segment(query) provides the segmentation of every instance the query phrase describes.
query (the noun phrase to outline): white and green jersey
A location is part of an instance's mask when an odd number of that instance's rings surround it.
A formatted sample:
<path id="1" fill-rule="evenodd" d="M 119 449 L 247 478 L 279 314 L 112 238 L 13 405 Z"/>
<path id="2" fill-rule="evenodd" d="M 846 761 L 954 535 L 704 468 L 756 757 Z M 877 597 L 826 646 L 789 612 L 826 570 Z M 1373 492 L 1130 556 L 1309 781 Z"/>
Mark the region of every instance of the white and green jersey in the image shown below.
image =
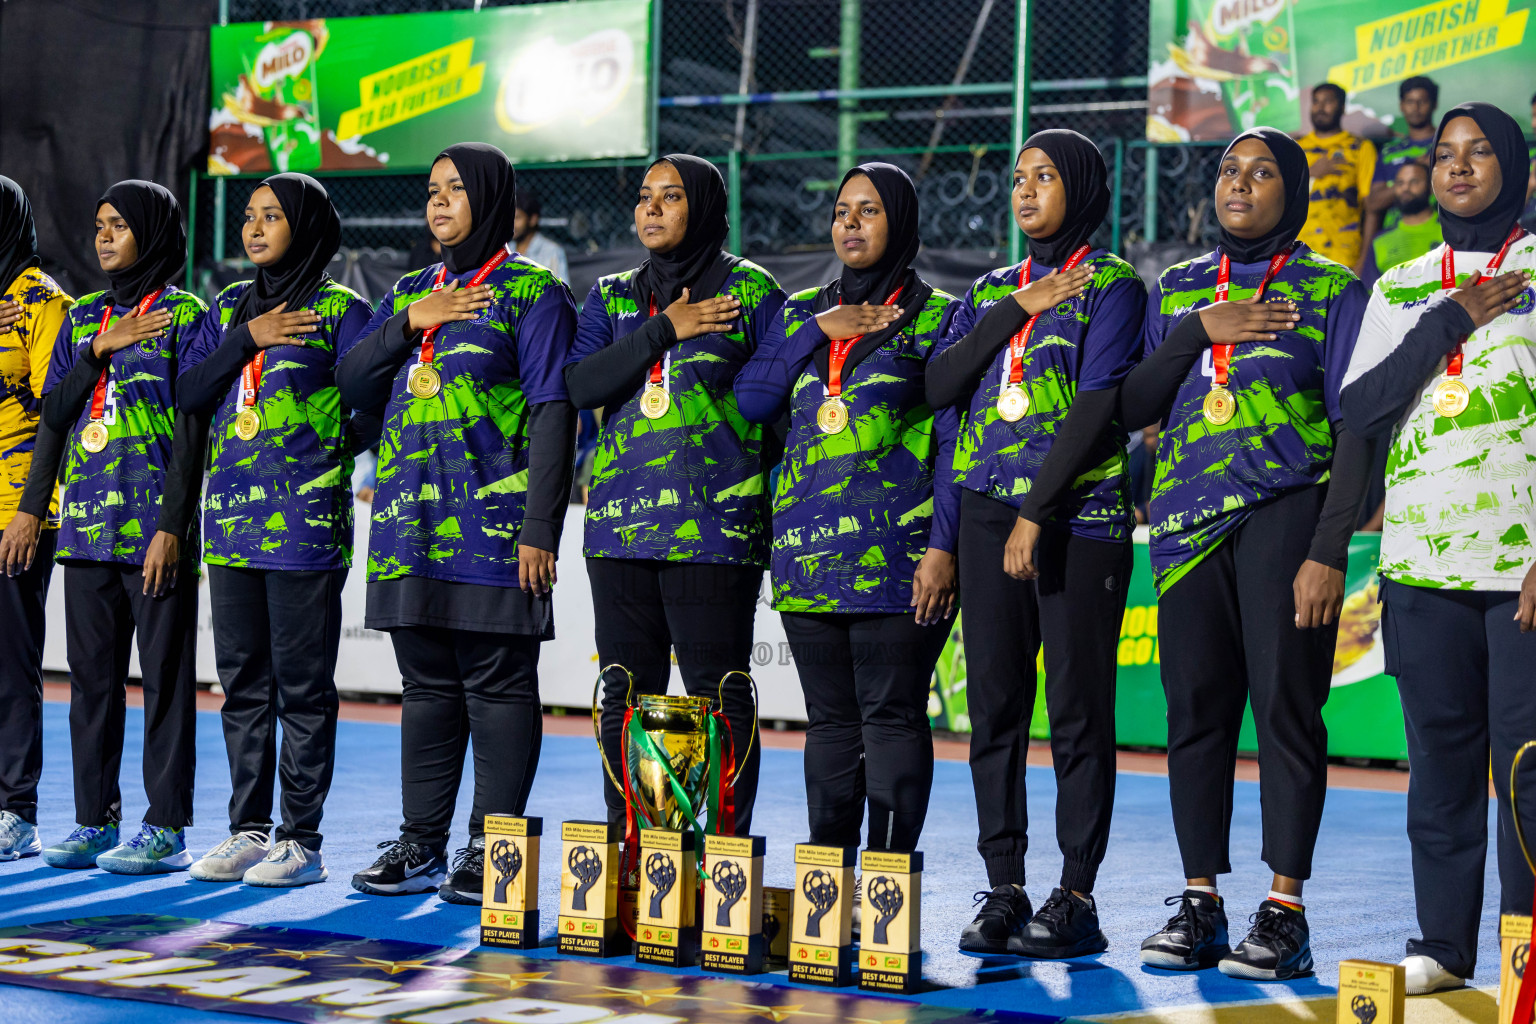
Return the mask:
<path id="1" fill-rule="evenodd" d="M 1453 419 L 1438 416 L 1431 396 L 1448 360 L 1422 382 L 1418 397 L 1394 428 L 1386 471 L 1386 504 L 1381 571 L 1388 579 L 1414 586 L 1478 591 L 1517 591 L 1536 555 L 1536 292 L 1528 286 L 1512 309 L 1466 339 L 1461 379 L 1471 392 L 1469 408 Z M 1444 245 L 1384 273 L 1374 287 L 1344 386 L 1387 360 L 1441 289 L 1441 264 Z M 1500 271 L 1522 271 L 1536 280 L 1536 237 L 1528 234 L 1511 245 Z M 1492 261 L 1494 253 L 1455 252 L 1457 285 L 1465 285 Z"/>

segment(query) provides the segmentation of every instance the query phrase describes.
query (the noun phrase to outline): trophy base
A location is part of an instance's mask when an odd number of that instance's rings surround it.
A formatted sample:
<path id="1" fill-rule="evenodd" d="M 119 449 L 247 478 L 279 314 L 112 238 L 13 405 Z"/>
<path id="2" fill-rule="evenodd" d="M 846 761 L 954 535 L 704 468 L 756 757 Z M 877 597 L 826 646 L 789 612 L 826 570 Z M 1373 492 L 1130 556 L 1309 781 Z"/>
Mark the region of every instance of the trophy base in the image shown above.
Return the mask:
<path id="1" fill-rule="evenodd" d="M 1361 960 L 1342 960 L 1339 965 L 1338 999 L 1336 1020 L 1370 1020 L 1380 1024 L 1403 1024 L 1405 1012 L 1405 970 L 1402 965 Z"/>
<path id="2" fill-rule="evenodd" d="M 791 942 L 789 950 L 789 977 L 791 981 L 828 987 L 844 987 L 852 984 L 853 952 L 852 947 L 825 946 L 796 942 Z"/>
<path id="3" fill-rule="evenodd" d="M 640 963 L 678 968 L 694 966 L 698 961 L 700 936 L 697 928 L 676 928 L 642 924 L 638 926 L 635 942 L 635 960 Z"/>
<path id="4" fill-rule="evenodd" d="M 861 949 L 858 956 L 859 964 L 858 988 L 863 991 L 906 994 L 915 991 L 921 981 L 921 953 L 896 953 L 878 950 Z"/>
<path id="5" fill-rule="evenodd" d="M 539 943 L 538 911 L 513 911 L 482 909 L 481 916 L 480 945 L 517 949 L 528 949 L 537 947 Z"/>
<path id="6" fill-rule="evenodd" d="M 1532 917 L 1523 915 L 1503 914 L 1500 919 L 1501 956 L 1500 961 L 1500 982 L 1498 998 L 1499 1024 L 1511 1024 L 1520 986 L 1528 959 L 1532 933 Z"/>
<path id="7" fill-rule="evenodd" d="M 583 918 L 561 915 L 557 918 L 558 952 L 563 955 L 603 958 L 621 955 L 630 952 L 629 936 L 622 931 L 617 917 L 603 919 Z"/>
<path id="8" fill-rule="evenodd" d="M 761 933 L 749 936 L 705 931 L 702 936 L 699 965 L 704 971 L 738 974 L 755 974 L 762 972 L 766 944 Z"/>

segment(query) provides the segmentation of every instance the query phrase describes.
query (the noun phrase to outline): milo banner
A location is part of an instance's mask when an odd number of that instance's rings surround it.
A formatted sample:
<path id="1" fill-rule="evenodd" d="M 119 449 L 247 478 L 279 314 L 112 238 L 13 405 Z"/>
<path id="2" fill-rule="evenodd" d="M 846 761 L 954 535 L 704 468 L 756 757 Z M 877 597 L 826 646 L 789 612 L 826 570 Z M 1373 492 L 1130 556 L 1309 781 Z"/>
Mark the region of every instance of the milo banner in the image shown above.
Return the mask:
<path id="1" fill-rule="evenodd" d="M 1331 695 L 1322 713 L 1329 732 L 1330 756 L 1398 761 L 1407 759 L 1404 723 L 1395 681 L 1384 673 L 1376 572 L 1380 541 L 1378 534 L 1356 534 L 1351 543 L 1344 604 L 1334 662 Z M 1158 612 L 1147 543 L 1136 543 L 1136 560 L 1118 650 L 1116 717 L 1118 743 L 1127 746 L 1166 747 L 1166 705 L 1160 675 Z M 968 733 L 970 724 L 966 712 L 963 616 L 939 662 L 928 709 L 935 727 Z M 1044 739 L 1048 734 L 1041 662 L 1032 736 Z M 1251 713 L 1247 714 L 1239 744 L 1246 753 L 1258 749 Z"/>
<path id="2" fill-rule="evenodd" d="M 214 26 L 211 32 L 212 115 L 210 125 L 209 174 L 232 174 L 292 171 L 424 170 L 447 144 L 468 140 L 492 142 L 518 161 L 553 161 L 644 155 L 650 147 L 650 0 L 588 0 L 461 11 Z"/>
<path id="3" fill-rule="evenodd" d="M 1398 116 L 1398 84 L 1411 76 L 1430 75 L 1441 87 L 1441 109 L 1473 98 L 1492 102 L 1525 120 L 1536 62 L 1536 39 L 1528 25 L 1530 0 L 1448 0 L 1420 5 L 1402 0 L 1151 0 L 1147 138 L 1154 142 L 1221 140 L 1262 123 L 1296 134 L 1311 129 L 1306 106 L 1313 86 L 1326 80 L 1345 88 L 1350 101 L 1344 127 L 1361 134 L 1382 135 Z"/>

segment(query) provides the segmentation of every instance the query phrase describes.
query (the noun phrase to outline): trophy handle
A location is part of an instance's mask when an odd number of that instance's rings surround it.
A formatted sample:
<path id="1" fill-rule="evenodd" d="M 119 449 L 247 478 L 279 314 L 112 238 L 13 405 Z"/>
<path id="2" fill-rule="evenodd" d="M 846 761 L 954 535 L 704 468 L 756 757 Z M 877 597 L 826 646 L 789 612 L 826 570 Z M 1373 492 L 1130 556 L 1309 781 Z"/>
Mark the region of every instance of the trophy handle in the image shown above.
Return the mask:
<path id="1" fill-rule="evenodd" d="M 601 693 L 604 679 L 609 669 L 618 669 L 624 671 L 629 678 L 629 683 L 624 702 L 626 708 L 633 693 L 634 675 L 621 664 L 613 663 L 601 668 L 595 681 L 592 705 L 592 714 L 594 734 L 602 763 L 609 778 L 620 794 L 624 793 L 625 787 L 614 771 L 604 749 L 601 734 Z"/>
<path id="2" fill-rule="evenodd" d="M 754 678 L 748 672 L 733 670 L 722 676 L 717 693 L 717 702 L 723 716 L 724 710 L 723 692 L 726 681 L 734 675 L 739 675 L 746 678 L 751 688 L 753 697 L 753 726 L 749 734 L 747 749 L 736 765 L 736 771 L 729 781 L 729 785 L 733 787 L 744 769 L 747 760 L 750 755 L 759 724 L 758 705 L 759 695 Z M 733 733 L 732 738 L 734 756 L 735 737 Z"/>
<path id="3" fill-rule="evenodd" d="M 1509 797 L 1514 830 L 1520 848 L 1529 868 L 1536 874 L 1536 864 L 1527 845 L 1518 808 L 1518 770 L 1523 757 L 1527 751 L 1536 746 L 1536 740 L 1525 742 L 1518 750 L 1512 760 L 1510 772 Z"/>

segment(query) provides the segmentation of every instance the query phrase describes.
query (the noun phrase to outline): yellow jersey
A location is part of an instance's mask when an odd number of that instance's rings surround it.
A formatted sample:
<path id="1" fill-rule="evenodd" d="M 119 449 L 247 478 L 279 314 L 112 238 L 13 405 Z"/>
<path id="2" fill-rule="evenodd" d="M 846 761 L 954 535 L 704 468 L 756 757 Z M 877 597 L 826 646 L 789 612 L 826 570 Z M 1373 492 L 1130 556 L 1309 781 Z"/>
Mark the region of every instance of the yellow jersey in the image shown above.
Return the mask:
<path id="1" fill-rule="evenodd" d="M 1308 217 L 1299 238 L 1315 251 L 1354 270 L 1359 266 L 1363 248 L 1363 204 L 1371 189 L 1377 161 L 1376 145 L 1368 139 L 1340 131 L 1321 139 L 1315 131 L 1296 140 L 1306 154 L 1310 167 L 1325 157 L 1332 157 L 1332 168 L 1319 177 L 1315 172 L 1310 179 Z"/>
<path id="2" fill-rule="evenodd" d="M 54 344 L 74 300 L 36 266 L 23 271 L 0 297 L 0 301 L 16 302 L 21 308 L 23 318 L 0 336 L 0 530 L 11 522 L 19 505 L 29 473 L 40 416 L 41 396 Z M 45 527 L 58 527 L 58 496 L 55 488 Z"/>

